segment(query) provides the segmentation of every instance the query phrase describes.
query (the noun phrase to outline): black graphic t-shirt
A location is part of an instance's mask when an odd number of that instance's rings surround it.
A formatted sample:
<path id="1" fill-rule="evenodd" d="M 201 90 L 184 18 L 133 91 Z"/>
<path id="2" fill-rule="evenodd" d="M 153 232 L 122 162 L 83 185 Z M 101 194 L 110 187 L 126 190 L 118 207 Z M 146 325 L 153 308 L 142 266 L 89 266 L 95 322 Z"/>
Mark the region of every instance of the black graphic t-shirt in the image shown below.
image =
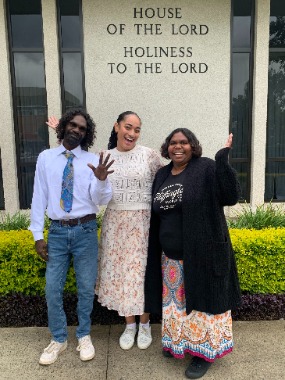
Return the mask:
<path id="1" fill-rule="evenodd" d="M 158 214 L 160 218 L 160 228 L 159 237 L 162 248 L 167 257 L 177 260 L 183 259 L 183 253 L 182 215 L 182 205 L 183 185 L 184 171 L 177 175 L 170 174 L 154 196 L 154 203 L 153 201 L 154 212 Z"/>

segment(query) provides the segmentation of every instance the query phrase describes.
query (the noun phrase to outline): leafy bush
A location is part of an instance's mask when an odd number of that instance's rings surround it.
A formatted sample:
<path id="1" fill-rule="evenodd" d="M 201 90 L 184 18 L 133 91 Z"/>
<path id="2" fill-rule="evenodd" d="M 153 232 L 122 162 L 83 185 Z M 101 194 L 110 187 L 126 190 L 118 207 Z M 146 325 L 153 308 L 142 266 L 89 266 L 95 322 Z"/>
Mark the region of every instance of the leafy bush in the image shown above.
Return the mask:
<path id="1" fill-rule="evenodd" d="M 280 228 L 278 229 L 270 228 L 261 230 L 235 229 L 230 230 L 231 239 L 236 256 L 237 265 L 241 287 L 242 291 L 252 293 L 267 293 L 276 294 L 285 292 L 285 229 Z"/>
<path id="2" fill-rule="evenodd" d="M 233 320 L 251 320 L 278 319 L 285 318 L 285 229 L 271 229 L 259 230 L 231 229 L 230 232 L 236 256 L 241 288 L 243 292 L 241 307 L 233 312 Z M 34 249 L 34 244 L 31 231 L 0 231 L 0 327 L 21 326 L 47 326 L 47 312 L 44 294 L 45 278 L 45 262 L 40 259 Z M 64 298 L 64 306 L 66 311 L 68 324 L 73 325 L 77 324 L 76 304 L 77 300 L 75 278 L 73 268 L 70 268 L 67 279 Z M 119 317 L 117 313 L 101 306 L 95 297 L 92 319 L 92 323 L 107 324 L 113 324 L 124 323 L 123 318 Z M 151 322 L 160 323 L 160 316 L 151 315 Z"/>
<path id="3" fill-rule="evenodd" d="M 44 228 L 44 229 L 48 230 L 49 226 L 50 226 L 51 222 L 47 215 L 45 213 Z"/>
<path id="4" fill-rule="evenodd" d="M 102 207 L 99 212 L 99 213 L 96 214 L 96 220 L 98 229 L 101 229 L 104 215 L 106 207 Z"/>
<path id="5" fill-rule="evenodd" d="M 242 303 L 240 307 L 232 312 L 232 316 L 234 320 L 242 320 L 246 321 L 259 320 L 276 320 L 285 318 L 285 294 L 243 294 L 242 297 Z"/>
<path id="6" fill-rule="evenodd" d="M 40 259 L 34 248 L 34 243 L 32 233 L 26 230 L 20 231 L 0 231 L 0 294 L 16 293 L 31 294 L 44 294 L 45 280 L 45 262 Z M 76 291 L 75 278 L 73 267 L 71 267 L 68 273 L 65 290 L 72 293 Z M 45 238 L 47 234 L 45 231 Z"/>
<path id="7" fill-rule="evenodd" d="M 259 206 L 254 210 L 249 206 L 244 206 L 241 212 L 236 215 L 232 220 L 228 220 L 228 224 L 230 228 L 245 229 L 260 229 L 272 227 L 272 228 L 285 227 L 285 210 L 278 206 L 274 206 L 270 203 Z"/>
<path id="8" fill-rule="evenodd" d="M 21 230 L 27 230 L 30 224 L 30 218 L 28 214 L 23 212 L 16 212 L 15 214 L 11 215 L 8 213 L 0 213 L 0 230 L 4 231 Z M 98 229 L 101 227 L 105 209 L 101 209 L 96 218 L 97 222 Z M 45 215 L 44 226 L 45 229 L 48 229 L 50 225 L 51 221 L 49 219 L 47 215 Z"/>
<path id="9" fill-rule="evenodd" d="M 285 229 L 245 230 L 232 229 L 230 232 L 234 249 L 236 253 L 237 264 L 242 291 L 253 293 L 267 293 L 276 294 L 285 292 Z M 31 232 L 23 230 L 21 231 L 0 231 L 0 294 L 18 293 L 29 294 L 44 294 L 45 278 L 45 262 L 40 259 L 34 249 L 34 243 Z M 70 293 L 76 293 L 75 277 L 73 268 L 71 267 L 68 273 L 65 290 Z"/>
<path id="10" fill-rule="evenodd" d="M 29 216 L 25 213 L 18 212 L 12 215 L 11 215 L 7 213 L 1 213 L 0 216 L 0 230 L 4 230 L 8 231 L 13 230 L 23 230 L 27 229 L 30 224 L 30 220 Z"/>

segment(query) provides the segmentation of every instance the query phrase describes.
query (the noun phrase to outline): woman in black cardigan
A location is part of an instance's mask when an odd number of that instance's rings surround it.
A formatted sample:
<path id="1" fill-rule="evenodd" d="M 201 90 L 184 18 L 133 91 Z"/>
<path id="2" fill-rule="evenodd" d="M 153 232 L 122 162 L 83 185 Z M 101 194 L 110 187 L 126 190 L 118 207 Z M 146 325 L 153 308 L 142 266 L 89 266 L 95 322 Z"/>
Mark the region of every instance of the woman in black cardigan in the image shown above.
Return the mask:
<path id="1" fill-rule="evenodd" d="M 224 148 L 217 153 L 214 161 L 208 158 L 201 157 L 202 149 L 195 135 L 186 128 L 178 128 L 167 137 L 161 148 L 162 156 L 171 160 L 170 164 L 157 171 L 153 186 L 153 199 L 149 241 L 149 250 L 145 281 L 145 312 L 160 313 L 163 309 L 162 329 L 163 356 L 182 358 L 186 352 L 194 356 L 185 373 L 188 378 L 198 378 L 204 375 L 214 360 L 232 351 L 233 344 L 231 310 L 240 304 L 240 291 L 234 255 L 223 210 L 223 206 L 236 204 L 239 198 L 239 185 L 235 172 L 228 163 L 228 154 L 232 144 L 232 133 L 228 138 Z"/>

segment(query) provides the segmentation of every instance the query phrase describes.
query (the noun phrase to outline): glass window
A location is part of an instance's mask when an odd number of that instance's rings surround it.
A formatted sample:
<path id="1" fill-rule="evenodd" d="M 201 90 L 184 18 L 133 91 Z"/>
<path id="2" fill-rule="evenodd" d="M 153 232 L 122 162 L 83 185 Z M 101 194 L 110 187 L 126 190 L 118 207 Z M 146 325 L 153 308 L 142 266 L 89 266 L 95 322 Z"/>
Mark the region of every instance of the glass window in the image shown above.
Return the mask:
<path id="1" fill-rule="evenodd" d="M 237 162 L 232 163 L 233 168 L 237 171 L 238 175 L 238 179 L 240 184 L 241 190 L 241 199 L 239 200 L 243 201 L 246 200 L 247 196 L 249 177 L 248 163 L 246 162 L 241 162 L 235 161 Z"/>
<path id="2" fill-rule="evenodd" d="M 3 210 L 5 209 L 4 192 L 3 185 L 2 168 L 1 153 L 1 149 L 0 152 L 0 209 Z"/>
<path id="3" fill-rule="evenodd" d="M 278 16 L 280 15 L 275 16 L 271 15 L 270 18 L 270 23 L 269 27 L 270 33 L 270 47 L 285 47 L 285 16 Z M 284 11 L 283 15 L 284 13 L 285 15 L 285 9 Z"/>
<path id="4" fill-rule="evenodd" d="M 37 157 L 40 152 L 48 147 L 48 132 L 45 124 L 46 118 L 46 95 L 44 77 L 44 58 L 42 53 L 14 53 L 15 82 L 16 102 L 16 113 L 19 137 L 19 142 L 20 168 L 26 164 L 35 164 Z"/>
<path id="5" fill-rule="evenodd" d="M 271 0 L 270 7 L 270 15 L 273 16 L 285 16 L 285 3 L 284 1 L 276 0 Z"/>
<path id="6" fill-rule="evenodd" d="M 232 69 L 233 73 L 232 76 L 232 132 L 234 136 L 234 143 L 232 151 L 232 158 L 248 158 L 248 143 L 250 126 L 249 119 L 249 69 L 249 53 L 233 53 L 232 60 Z"/>
<path id="7" fill-rule="evenodd" d="M 41 6 L 40 1 L 32 1 L 12 0 L 8 0 L 10 12 L 11 26 L 12 35 L 11 33 L 12 42 L 13 48 L 37 48 L 43 46 L 42 33 L 42 29 Z"/>
<path id="8" fill-rule="evenodd" d="M 267 154 L 269 158 L 280 157 L 285 157 L 285 50 L 284 53 L 270 53 L 269 70 L 269 78 L 268 85 L 269 89 L 268 94 L 268 118 L 267 141 Z"/>
<path id="9" fill-rule="evenodd" d="M 268 106 L 267 129 L 266 160 L 266 174 L 265 201 L 285 201 L 285 4 L 275 0 L 271 0 L 270 23 L 270 42 L 269 59 L 268 82 Z"/>
<path id="10" fill-rule="evenodd" d="M 78 106 L 83 104 L 83 97 L 82 80 L 81 53 L 63 53 L 62 56 L 63 61 L 64 83 L 64 94 L 66 109 Z"/>
<path id="11" fill-rule="evenodd" d="M 62 15 L 61 18 L 62 43 L 62 48 L 76 48 L 80 49 L 81 47 L 81 29 L 80 20 L 78 16 L 70 15 Z"/>
<path id="12" fill-rule="evenodd" d="M 42 47 L 42 34 L 38 31 L 41 31 L 42 27 L 41 18 L 37 15 L 12 15 L 11 18 L 12 29 L 13 31 L 12 36 L 13 46 L 17 48 L 24 47 L 28 48 L 37 47 Z"/>
<path id="13" fill-rule="evenodd" d="M 251 17 L 249 16 L 235 16 L 233 22 L 233 32 L 234 30 L 233 39 L 233 46 L 237 48 L 246 47 L 246 48 L 250 48 L 250 37 Z"/>
<path id="14" fill-rule="evenodd" d="M 251 48 L 251 21 L 252 5 L 252 1 L 242 0 L 235 0 L 233 3 L 233 26 L 232 37 L 233 39 L 232 44 L 234 48 Z"/>
<path id="15" fill-rule="evenodd" d="M 37 157 L 40 152 L 49 147 L 48 140 L 48 132 L 45 123 L 47 119 L 47 106 L 45 82 L 44 61 L 42 34 L 41 1 L 37 0 L 26 2 L 14 0 L 7 0 L 9 32 L 12 86 L 14 109 L 14 120 L 17 158 L 20 204 L 21 209 L 29 208 L 31 203 L 33 188 L 33 181 Z M 31 34 L 37 34 L 37 36 L 31 36 Z"/>
<path id="16" fill-rule="evenodd" d="M 62 102 L 63 114 L 67 109 L 85 105 L 85 91 L 84 82 L 83 59 L 82 25 L 81 4 L 81 0 L 58 0 L 59 39 L 60 40 L 61 70 Z"/>
<path id="17" fill-rule="evenodd" d="M 17 52 L 19 53 L 14 53 L 14 59 L 15 77 L 16 85 L 19 89 L 24 88 L 25 92 L 27 88 L 45 88 L 44 71 L 44 62 L 42 53 L 37 53 L 25 52 L 21 53 Z M 29 99 L 33 102 L 38 102 L 39 100 L 35 97 Z"/>
<path id="18" fill-rule="evenodd" d="M 266 181 L 265 196 L 265 200 L 270 201 L 285 201 L 285 161 L 281 162 L 275 161 L 267 161 L 266 170 Z"/>
<path id="19" fill-rule="evenodd" d="M 251 121 L 252 91 L 251 70 L 253 57 L 252 50 L 252 28 L 253 22 L 252 18 L 254 2 L 246 0 L 232 0 L 233 13 L 232 34 L 232 61 L 231 84 L 231 123 L 230 130 L 234 136 L 234 142 L 230 160 L 233 167 L 237 170 L 242 189 L 242 200 L 249 201 L 250 191 L 250 155 L 251 133 Z"/>
<path id="20" fill-rule="evenodd" d="M 61 31 L 61 44 L 62 48 L 70 48 L 75 49 L 73 48 L 81 49 L 82 35 L 82 28 L 80 14 L 80 7 L 81 5 L 78 0 L 59 0 L 60 21 Z"/>

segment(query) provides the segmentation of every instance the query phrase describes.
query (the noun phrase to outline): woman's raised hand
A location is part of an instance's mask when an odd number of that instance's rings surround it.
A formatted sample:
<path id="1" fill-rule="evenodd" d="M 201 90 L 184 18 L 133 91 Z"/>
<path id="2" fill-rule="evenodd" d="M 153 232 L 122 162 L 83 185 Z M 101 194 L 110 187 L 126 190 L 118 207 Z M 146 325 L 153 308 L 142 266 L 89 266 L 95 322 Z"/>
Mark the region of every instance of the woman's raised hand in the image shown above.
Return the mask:
<path id="1" fill-rule="evenodd" d="M 225 145 L 225 147 L 231 148 L 232 147 L 233 135 L 231 132 L 227 139 Z"/>
<path id="2" fill-rule="evenodd" d="M 54 116 L 50 116 L 48 119 L 48 121 L 46 123 L 49 127 L 55 130 L 59 123 L 59 120 Z"/>

